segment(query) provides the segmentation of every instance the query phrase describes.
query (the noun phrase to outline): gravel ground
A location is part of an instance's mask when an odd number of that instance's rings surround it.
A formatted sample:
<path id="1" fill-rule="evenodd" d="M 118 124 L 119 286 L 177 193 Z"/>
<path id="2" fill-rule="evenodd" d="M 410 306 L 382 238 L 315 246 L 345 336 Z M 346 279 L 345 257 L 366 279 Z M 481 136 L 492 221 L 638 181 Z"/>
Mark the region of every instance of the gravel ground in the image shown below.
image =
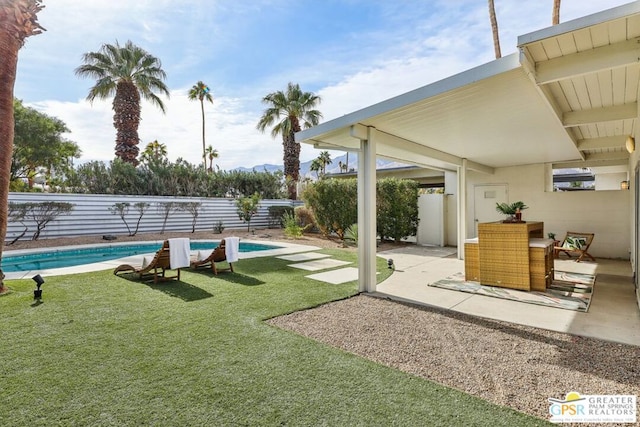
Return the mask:
<path id="1" fill-rule="evenodd" d="M 640 397 L 640 348 L 475 317 L 433 308 L 401 303 L 366 295 L 359 296 L 273 319 L 269 323 L 383 364 L 465 392 L 497 404 L 509 407 L 548 420 L 548 397 L 562 399 L 570 390 L 584 394 L 628 394 Z M 118 236 L 117 242 L 166 239 L 172 237 L 189 237 L 193 239 L 216 239 L 231 235 L 253 240 L 290 241 L 276 228 L 248 233 L 232 229 L 216 235 L 209 232 L 187 233 L 141 234 L 133 237 Z M 100 236 L 18 242 L 4 250 L 76 244 L 107 243 Z M 342 248 L 341 242 L 312 235 L 291 242 L 329 248 Z M 379 246 L 380 251 L 398 248 L 396 244 L 386 243 Z"/>
<path id="2" fill-rule="evenodd" d="M 568 392 L 576 391 L 582 394 L 630 394 L 640 397 L 640 348 L 491 320 L 438 309 L 401 303 L 366 295 L 359 296 L 273 319 L 269 323 L 380 363 L 462 391 L 500 405 L 507 406 L 522 412 L 548 420 L 549 397 L 563 399 Z"/>

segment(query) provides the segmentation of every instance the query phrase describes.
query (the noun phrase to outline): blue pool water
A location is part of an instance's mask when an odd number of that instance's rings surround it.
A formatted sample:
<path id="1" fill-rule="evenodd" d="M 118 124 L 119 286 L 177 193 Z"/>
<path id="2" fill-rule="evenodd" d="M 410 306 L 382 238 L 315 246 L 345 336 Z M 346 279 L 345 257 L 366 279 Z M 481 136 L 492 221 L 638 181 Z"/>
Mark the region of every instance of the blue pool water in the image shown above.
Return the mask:
<path id="1" fill-rule="evenodd" d="M 142 244 L 98 246 L 87 248 L 57 250 L 53 251 L 20 255 L 12 255 L 5 251 L 2 258 L 2 268 L 4 272 L 14 272 L 57 268 L 74 266 L 99 262 L 136 255 L 156 252 L 161 245 L 155 243 L 146 243 Z M 240 242 L 239 251 L 244 252 L 259 251 L 278 248 L 278 246 Z M 219 242 L 211 241 L 191 241 L 190 245 L 192 251 L 203 250 L 211 250 L 218 246 Z"/>

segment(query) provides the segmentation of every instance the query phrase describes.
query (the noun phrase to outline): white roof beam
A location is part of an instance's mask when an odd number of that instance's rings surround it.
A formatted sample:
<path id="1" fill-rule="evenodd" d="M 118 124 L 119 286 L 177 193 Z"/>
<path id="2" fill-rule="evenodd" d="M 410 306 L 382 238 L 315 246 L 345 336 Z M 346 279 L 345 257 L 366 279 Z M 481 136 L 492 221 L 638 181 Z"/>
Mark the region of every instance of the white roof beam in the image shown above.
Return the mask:
<path id="1" fill-rule="evenodd" d="M 621 151 L 602 153 L 598 153 L 588 154 L 586 160 L 588 161 L 623 160 L 628 161 L 629 157 L 629 153 L 625 150 L 626 151 Z"/>
<path id="2" fill-rule="evenodd" d="M 637 117 L 638 113 L 638 106 L 636 102 L 628 104 L 584 110 L 568 112 L 564 113 L 563 118 L 563 125 L 566 127 L 570 127 L 586 125 L 618 120 L 633 119 Z"/>
<path id="3" fill-rule="evenodd" d="M 599 71 L 621 67 L 640 62 L 640 43 L 636 38 L 618 43 L 555 58 L 542 62 L 536 63 L 536 80 L 538 84 L 546 84 L 557 81 L 587 74 L 599 72 Z"/>
<path id="4" fill-rule="evenodd" d="M 578 149 L 583 150 L 609 149 L 610 148 L 620 148 L 625 146 L 626 136 L 613 136 L 611 137 L 591 138 L 578 140 Z"/>
<path id="5" fill-rule="evenodd" d="M 355 152 L 360 151 L 359 141 L 354 139 L 355 140 L 341 142 L 341 144 L 332 144 L 325 141 L 313 140 L 308 140 L 304 141 L 313 143 L 313 147 L 317 149 L 324 150 L 337 150 L 342 151 Z"/>
<path id="6" fill-rule="evenodd" d="M 618 159 L 616 160 L 602 160 L 580 161 L 554 162 L 552 165 L 554 169 L 581 168 L 593 167 L 606 166 L 619 166 L 621 165 L 628 166 L 628 160 Z"/>

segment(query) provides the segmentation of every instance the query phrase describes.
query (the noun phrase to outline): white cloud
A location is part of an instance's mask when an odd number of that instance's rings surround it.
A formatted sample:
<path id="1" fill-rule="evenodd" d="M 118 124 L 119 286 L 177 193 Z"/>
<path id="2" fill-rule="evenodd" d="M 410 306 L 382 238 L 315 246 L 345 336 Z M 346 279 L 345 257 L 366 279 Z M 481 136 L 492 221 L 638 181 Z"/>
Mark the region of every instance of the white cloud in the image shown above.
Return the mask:
<path id="1" fill-rule="evenodd" d="M 268 163 L 282 164 L 282 143 L 255 129 L 264 107 L 259 100 L 270 91 L 282 89 L 288 80 L 300 83 L 304 90 L 313 90 L 324 99 L 319 107 L 326 121 L 452 75 L 493 59 L 493 49 L 486 2 L 466 0 L 444 1 L 397 6 L 383 2 L 385 19 L 396 22 L 397 27 L 373 28 L 364 34 L 349 34 L 344 45 L 329 45 L 323 39 L 311 44 L 308 52 L 288 52 L 284 46 L 273 46 L 273 62 L 282 54 L 291 54 L 300 59 L 293 68 L 289 65 L 251 81 L 224 81 L 218 71 L 234 61 L 234 57 L 217 56 L 223 44 L 228 48 L 234 41 L 233 32 L 216 16 L 230 11 L 264 13 L 266 9 L 251 2 L 231 8 L 228 3 L 199 0 L 141 0 L 133 3 L 128 0 L 58 0 L 47 4 L 39 20 L 48 31 L 42 36 L 30 38 L 20 56 L 16 96 L 40 110 L 63 120 L 72 131 L 69 138 L 79 144 L 83 152 L 81 161 L 113 159 L 115 132 L 112 123 L 111 100 L 88 102 L 79 98 L 85 96 L 93 82 L 79 80 L 72 75 L 82 53 L 98 49 L 102 43 L 132 39 L 152 46 L 151 52 L 161 58 L 165 69 L 171 69 L 169 84 L 180 89 L 172 89 L 166 116 L 149 103 L 143 103 L 140 128 L 141 148 L 153 140 L 166 144 L 170 159 L 183 158 L 192 163 L 200 163 L 202 147 L 200 103 L 187 100 L 187 89 L 199 79 L 214 87 L 214 104 L 206 104 L 206 143 L 219 150 L 218 164 L 224 169 Z M 517 36 L 550 25 L 552 2 L 524 2 L 512 0 L 496 3 L 503 55 L 516 51 Z M 593 0 L 586 4 L 581 0 L 564 0 L 560 20 L 567 20 L 625 3 L 625 1 Z M 300 156 L 303 162 L 317 156 L 317 151 L 305 145 Z M 237 55 L 251 55 L 251 46 L 237 46 Z"/>

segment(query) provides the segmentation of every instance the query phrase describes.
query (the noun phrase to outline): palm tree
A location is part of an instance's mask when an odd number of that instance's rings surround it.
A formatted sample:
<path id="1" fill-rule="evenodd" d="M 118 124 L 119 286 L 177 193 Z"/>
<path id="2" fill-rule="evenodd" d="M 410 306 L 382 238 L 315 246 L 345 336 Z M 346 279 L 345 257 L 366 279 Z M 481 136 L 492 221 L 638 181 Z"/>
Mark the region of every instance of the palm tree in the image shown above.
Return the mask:
<path id="1" fill-rule="evenodd" d="M 488 0 L 489 13 L 492 30 L 494 46 L 494 50 L 496 59 L 499 59 L 501 56 L 501 52 L 499 38 L 498 26 L 497 21 L 494 4 L 494 0 Z"/>
<path id="2" fill-rule="evenodd" d="M 206 170 L 206 161 L 205 138 L 205 125 L 204 102 L 205 98 L 208 102 L 213 103 L 213 98 L 210 92 L 210 88 L 206 84 L 199 80 L 190 90 L 187 97 L 191 100 L 199 100 L 201 104 L 202 122 L 202 130 L 203 166 Z"/>
<path id="3" fill-rule="evenodd" d="M 297 199 L 297 183 L 299 178 L 300 160 L 299 162 L 300 144 L 295 141 L 295 133 L 301 130 L 300 120 L 306 129 L 318 124 L 322 114 L 314 108 L 322 101 L 320 97 L 310 92 L 303 92 L 297 84 L 289 83 L 285 92 L 279 91 L 271 93 L 265 96 L 262 101 L 270 106 L 264 112 L 257 126 L 258 130 L 264 132 L 266 128 L 275 124 L 271 132 L 272 138 L 281 135 L 283 140 L 284 162 L 284 173 L 287 180 L 289 198 L 293 200 Z"/>
<path id="4" fill-rule="evenodd" d="M 321 161 L 317 158 L 312 160 L 312 162 L 310 166 L 310 170 L 311 172 L 315 172 L 318 179 L 320 178 L 321 173 L 322 169 L 322 165 Z"/>
<path id="5" fill-rule="evenodd" d="M 326 166 L 332 163 L 331 156 L 329 152 L 327 151 L 322 151 L 318 157 L 318 159 L 320 162 L 322 166 L 321 165 L 322 175 L 326 174 Z"/>
<path id="6" fill-rule="evenodd" d="M 166 145 L 158 142 L 156 139 L 152 142 L 148 143 L 141 155 L 141 158 L 148 161 L 152 160 L 158 160 L 166 158 L 168 153 Z"/>
<path id="7" fill-rule="evenodd" d="M 206 149 L 205 151 L 208 158 L 210 162 L 209 169 L 208 167 L 209 173 L 213 171 L 212 165 L 213 159 L 215 159 L 219 157 L 219 153 L 218 153 L 217 149 L 213 149 L 213 148 L 210 144 Z"/>
<path id="8" fill-rule="evenodd" d="M 8 221 L 8 198 L 12 158 L 14 134 L 14 114 L 13 110 L 14 96 L 14 88 L 19 50 L 23 45 L 27 37 L 38 34 L 44 30 L 37 21 L 37 15 L 42 9 L 41 0 L 0 0 L 0 140 L 0 152 L 4 154 L 0 158 L 0 293 L 8 292 L 3 280 L 5 276 L 1 267 L 2 252 L 6 236 Z"/>
<path id="9" fill-rule="evenodd" d="M 93 102 L 94 98 L 105 99 L 113 96 L 114 124 L 117 133 L 115 148 L 116 156 L 134 165 L 138 165 L 139 143 L 138 129 L 141 115 L 140 100 L 141 96 L 165 112 L 165 105 L 155 92 L 159 92 L 169 97 L 169 90 L 163 81 L 166 77 L 166 73 L 162 70 L 160 60 L 150 54 L 128 40 L 123 47 L 117 41 L 115 45 L 103 44 L 99 51 L 85 53 L 82 58 L 84 63 L 75 70 L 76 76 L 83 77 L 96 78 L 96 83 L 90 90 L 86 100 Z"/>
<path id="10" fill-rule="evenodd" d="M 559 24 L 560 18 L 560 8 L 561 0 L 554 0 L 553 5 L 552 21 L 552 25 L 556 25 Z"/>

